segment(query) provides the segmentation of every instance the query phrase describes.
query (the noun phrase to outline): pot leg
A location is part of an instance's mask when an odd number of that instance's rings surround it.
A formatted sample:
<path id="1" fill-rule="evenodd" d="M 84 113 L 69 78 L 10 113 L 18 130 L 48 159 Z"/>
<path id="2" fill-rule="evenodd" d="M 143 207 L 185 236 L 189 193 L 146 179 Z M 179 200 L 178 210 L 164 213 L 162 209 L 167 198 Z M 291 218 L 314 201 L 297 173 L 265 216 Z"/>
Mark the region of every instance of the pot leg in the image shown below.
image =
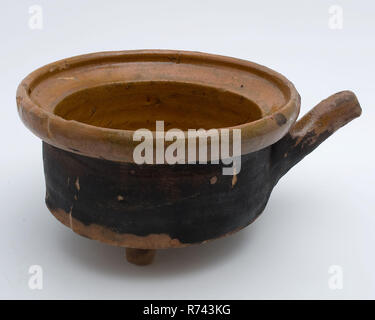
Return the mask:
<path id="1" fill-rule="evenodd" d="M 127 261 L 133 264 L 142 266 L 143 265 L 148 265 L 152 263 L 155 255 L 156 250 L 144 249 L 143 249 L 126 248 L 126 257 Z"/>

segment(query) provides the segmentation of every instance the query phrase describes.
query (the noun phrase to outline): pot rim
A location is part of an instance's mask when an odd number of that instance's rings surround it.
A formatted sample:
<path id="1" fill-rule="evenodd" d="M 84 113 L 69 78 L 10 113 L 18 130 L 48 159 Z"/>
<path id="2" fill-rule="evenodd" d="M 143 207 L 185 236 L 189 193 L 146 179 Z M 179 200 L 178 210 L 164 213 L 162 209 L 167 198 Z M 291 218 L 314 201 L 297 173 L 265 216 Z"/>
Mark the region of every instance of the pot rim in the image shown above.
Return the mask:
<path id="1" fill-rule="evenodd" d="M 22 120 L 31 131 L 47 143 L 62 149 L 91 157 L 123 162 L 134 162 L 133 157 L 134 148 L 139 142 L 133 140 L 133 130 L 114 129 L 94 126 L 73 120 L 67 120 L 47 110 L 38 104 L 32 97 L 33 91 L 39 84 L 60 72 L 66 73 L 79 67 L 93 67 L 97 68 L 111 64 L 133 62 L 154 62 L 167 61 L 178 64 L 182 63 L 195 64 L 200 67 L 209 65 L 218 68 L 240 72 L 248 72 L 271 83 L 282 92 L 286 101 L 283 105 L 254 121 L 227 128 L 230 132 L 234 129 L 241 129 L 241 154 L 245 154 L 262 149 L 280 140 L 289 130 L 296 120 L 300 109 L 300 96 L 292 83 L 282 75 L 264 66 L 245 60 L 219 55 L 191 51 L 169 50 L 128 50 L 124 51 L 109 51 L 86 54 L 63 59 L 44 66 L 29 74 L 20 84 L 17 89 L 17 105 L 19 114 Z M 217 89 L 224 89 L 219 84 Z M 187 139 L 187 131 L 183 132 Z M 153 131 L 154 141 L 157 139 Z"/>

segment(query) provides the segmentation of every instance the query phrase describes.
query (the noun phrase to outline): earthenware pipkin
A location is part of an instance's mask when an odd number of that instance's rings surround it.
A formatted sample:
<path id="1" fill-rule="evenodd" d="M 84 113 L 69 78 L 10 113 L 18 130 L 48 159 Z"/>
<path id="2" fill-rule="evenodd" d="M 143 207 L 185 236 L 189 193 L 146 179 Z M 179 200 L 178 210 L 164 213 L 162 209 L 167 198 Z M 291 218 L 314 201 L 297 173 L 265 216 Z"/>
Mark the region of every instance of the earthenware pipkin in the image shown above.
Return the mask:
<path id="1" fill-rule="evenodd" d="M 195 52 L 159 50 L 103 52 L 73 57 L 52 63 L 34 71 L 23 80 L 17 89 L 17 103 L 19 115 L 26 126 L 43 140 L 43 156 L 46 186 L 46 205 L 58 220 L 78 234 L 116 246 L 126 247 L 128 261 L 139 265 L 151 263 L 156 249 L 181 247 L 201 243 L 231 234 L 247 226 L 259 216 L 265 207 L 273 187 L 285 173 L 335 131 L 361 114 L 361 108 L 354 94 L 349 91 L 339 92 L 322 101 L 296 123 L 300 105 L 300 96 L 291 82 L 277 72 L 251 62 L 227 57 Z M 179 127 L 186 135 L 187 129 L 227 128 L 231 131 L 241 128 L 241 172 L 233 175 L 222 175 L 223 163 L 194 164 L 134 164 L 133 152 L 138 142 L 132 139 L 134 131 L 141 128 L 154 129 L 156 120 L 164 120 L 166 130 Z"/>

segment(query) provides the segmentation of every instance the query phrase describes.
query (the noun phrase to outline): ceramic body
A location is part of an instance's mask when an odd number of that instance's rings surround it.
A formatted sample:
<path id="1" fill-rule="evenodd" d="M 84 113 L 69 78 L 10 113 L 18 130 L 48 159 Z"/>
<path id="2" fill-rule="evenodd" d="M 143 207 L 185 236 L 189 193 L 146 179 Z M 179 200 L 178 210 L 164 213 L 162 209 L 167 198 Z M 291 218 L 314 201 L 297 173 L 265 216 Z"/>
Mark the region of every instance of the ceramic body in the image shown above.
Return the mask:
<path id="1" fill-rule="evenodd" d="M 185 246 L 200 243 L 233 233 L 253 222 L 263 212 L 273 187 L 286 172 L 336 130 L 361 114 L 361 109 L 355 95 L 349 91 L 340 92 L 321 102 L 300 120 L 295 123 L 299 111 L 300 99 L 296 89 L 286 78 L 267 68 L 242 60 L 198 53 L 174 51 L 127 51 L 87 55 L 68 59 L 51 64 L 35 71 L 22 82 L 17 93 L 18 110 L 22 119 L 31 130 L 43 139 L 43 155 L 46 184 L 46 204 L 57 219 L 81 235 L 113 245 L 139 249 L 156 249 Z M 168 125 L 182 128 L 185 132 L 190 127 L 241 129 L 242 146 L 241 171 L 233 175 L 222 175 L 223 163 L 214 164 L 209 160 L 208 164 L 135 164 L 132 155 L 136 143 L 132 139 L 135 128 L 148 126 L 148 121 L 168 119 Z M 140 264 L 148 264 L 154 255 L 146 250 L 129 251 L 128 260 Z M 156 143 L 158 136 L 153 131 L 153 138 Z"/>
<path id="2" fill-rule="evenodd" d="M 170 165 L 140 165 L 110 161 L 82 156 L 56 148 L 44 143 L 43 153 L 46 182 L 46 203 L 51 212 L 68 227 L 85 236 L 115 245 L 146 249 L 155 249 L 185 246 L 217 238 L 241 229 L 253 221 L 261 212 L 265 206 L 275 181 L 270 162 L 271 152 L 270 147 L 242 156 L 242 169 L 237 178 L 229 175 L 222 175 L 222 164 Z"/>

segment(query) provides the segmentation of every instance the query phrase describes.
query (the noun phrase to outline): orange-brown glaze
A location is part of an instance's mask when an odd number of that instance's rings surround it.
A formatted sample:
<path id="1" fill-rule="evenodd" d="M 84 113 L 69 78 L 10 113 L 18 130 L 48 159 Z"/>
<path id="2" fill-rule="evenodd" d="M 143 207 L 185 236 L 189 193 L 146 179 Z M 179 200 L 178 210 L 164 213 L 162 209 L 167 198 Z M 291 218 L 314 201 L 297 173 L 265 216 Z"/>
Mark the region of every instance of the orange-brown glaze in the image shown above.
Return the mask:
<path id="1" fill-rule="evenodd" d="M 17 104 L 20 117 L 29 129 L 47 143 L 65 150 L 92 157 L 130 163 L 134 162 L 133 151 L 139 142 L 133 140 L 134 130 L 143 127 L 154 128 L 154 120 L 163 120 L 169 123 L 166 128 L 175 127 L 194 129 L 198 127 L 218 129 L 229 126 L 230 134 L 233 129 L 241 129 L 241 153 L 245 154 L 259 150 L 272 144 L 286 134 L 298 116 L 300 101 L 299 95 L 291 82 L 277 72 L 251 62 L 227 57 L 196 52 L 165 50 L 138 50 L 136 51 L 102 52 L 73 57 L 49 64 L 33 72 L 20 83 L 17 92 Z M 133 93 L 125 98 L 134 106 L 128 106 L 117 92 L 113 97 L 114 101 L 109 101 L 110 94 L 105 94 L 106 99 L 100 99 L 100 92 L 114 90 L 136 83 L 143 89 L 129 90 Z M 100 105 L 93 103 L 91 93 L 100 100 Z M 156 90 L 147 87 L 151 82 L 160 87 Z M 84 97 L 89 91 L 91 98 L 86 103 Z M 178 96 L 173 98 L 172 91 L 176 91 Z M 197 88 L 196 92 L 192 93 L 192 87 Z M 135 106 L 138 110 L 128 111 Z M 147 110 L 148 103 L 153 110 Z M 73 104 L 77 110 L 71 110 Z M 187 131 L 183 132 L 187 140 Z M 168 82 L 168 86 L 160 84 Z M 206 92 L 206 96 L 199 95 Z"/>
<path id="2" fill-rule="evenodd" d="M 156 120 L 164 120 L 164 130 L 175 128 L 187 131 L 189 129 L 199 129 L 224 128 L 252 122 L 261 118 L 261 110 L 251 101 L 240 95 L 204 86 L 172 82 L 141 82 L 130 84 L 126 83 L 101 86 L 79 91 L 63 99 L 54 109 L 55 114 L 67 120 L 74 120 L 99 127 L 118 129 L 136 130 L 143 128 L 155 131 Z"/>

